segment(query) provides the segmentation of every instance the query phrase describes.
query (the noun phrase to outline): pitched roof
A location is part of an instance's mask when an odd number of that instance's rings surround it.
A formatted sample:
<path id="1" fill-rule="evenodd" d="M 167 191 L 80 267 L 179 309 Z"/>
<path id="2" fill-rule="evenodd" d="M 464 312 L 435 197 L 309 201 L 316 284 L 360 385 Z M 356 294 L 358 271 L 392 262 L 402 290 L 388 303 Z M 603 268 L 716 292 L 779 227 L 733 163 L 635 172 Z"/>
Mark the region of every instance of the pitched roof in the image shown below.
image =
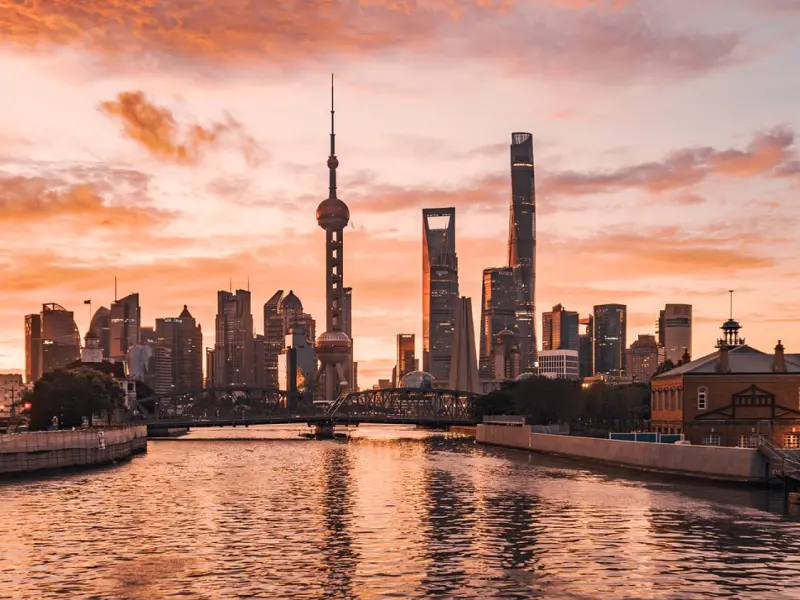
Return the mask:
<path id="1" fill-rule="evenodd" d="M 183 309 L 178 318 L 183 319 L 189 319 L 193 318 L 191 314 L 188 309 L 187 305 L 184 305 Z"/>
<path id="2" fill-rule="evenodd" d="M 729 359 L 730 373 L 771 373 L 774 355 L 765 353 L 746 345 L 742 345 L 729 349 Z M 656 376 L 654 379 L 663 379 L 690 373 L 697 374 L 716 373 L 719 362 L 719 351 L 715 352 Z M 787 373 L 800 373 L 800 355 L 786 355 Z"/>

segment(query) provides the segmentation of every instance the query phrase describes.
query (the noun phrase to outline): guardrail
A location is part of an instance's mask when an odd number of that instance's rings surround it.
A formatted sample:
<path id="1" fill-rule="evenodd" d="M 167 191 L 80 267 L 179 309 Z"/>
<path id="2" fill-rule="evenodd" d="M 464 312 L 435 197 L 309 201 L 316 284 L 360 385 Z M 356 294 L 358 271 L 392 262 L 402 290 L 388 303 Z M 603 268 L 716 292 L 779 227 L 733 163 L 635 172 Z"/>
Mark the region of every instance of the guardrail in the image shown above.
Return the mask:
<path id="1" fill-rule="evenodd" d="M 487 425 L 526 426 L 526 416 L 508 415 L 489 415 L 483 417 L 483 423 Z"/>

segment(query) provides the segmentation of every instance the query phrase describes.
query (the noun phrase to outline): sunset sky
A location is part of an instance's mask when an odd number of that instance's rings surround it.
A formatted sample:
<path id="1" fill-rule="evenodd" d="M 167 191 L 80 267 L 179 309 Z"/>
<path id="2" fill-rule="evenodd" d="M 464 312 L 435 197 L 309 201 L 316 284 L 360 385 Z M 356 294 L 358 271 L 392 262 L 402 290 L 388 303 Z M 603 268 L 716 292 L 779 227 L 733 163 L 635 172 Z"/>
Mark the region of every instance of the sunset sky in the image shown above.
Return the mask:
<path id="1" fill-rule="evenodd" d="M 276 289 L 294 290 L 319 323 L 324 323 L 324 235 L 314 219 L 315 206 L 326 197 L 330 72 L 336 72 L 339 195 L 351 208 L 351 225 L 345 233 L 345 284 L 353 287 L 355 356 L 362 388 L 390 375 L 395 359 L 395 334 L 413 331 L 421 357 L 422 285 L 421 208 L 455 205 L 461 294 L 472 297 L 477 325 L 482 269 L 505 264 L 510 191 L 508 149 L 511 131 L 533 132 L 537 172 L 537 331 L 544 311 L 559 302 L 585 316 L 595 303 L 626 303 L 629 310 L 628 340 L 653 331 L 658 311 L 667 301 L 695 305 L 694 356 L 711 351 L 728 309 L 727 289 L 737 289 L 734 310 L 749 344 L 769 352 L 780 337 L 789 352 L 799 352 L 800 208 L 800 0 L 0 0 L 0 370 L 24 369 L 23 316 L 55 301 L 74 311 L 82 335 L 90 319 L 83 299 L 109 306 L 117 275 L 120 295 L 141 293 L 143 326 L 179 313 L 185 303 L 203 325 L 205 346 L 213 345 L 216 290 L 251 285 L 257 333 L 263 333 L 262 305 Z"/>

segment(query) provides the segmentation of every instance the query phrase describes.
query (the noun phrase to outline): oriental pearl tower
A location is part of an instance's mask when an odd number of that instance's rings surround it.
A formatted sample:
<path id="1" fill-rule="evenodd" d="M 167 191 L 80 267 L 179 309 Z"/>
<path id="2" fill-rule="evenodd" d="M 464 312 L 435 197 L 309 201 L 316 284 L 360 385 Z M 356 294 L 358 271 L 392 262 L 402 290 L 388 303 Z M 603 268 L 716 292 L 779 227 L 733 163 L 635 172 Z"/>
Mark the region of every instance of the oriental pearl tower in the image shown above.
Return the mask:
<path id="1" fill-rule="evenodd" d="M 331 116 L 330 155 L 327 162 L 329 170 L 329 196 L 319 204 L 316 213 L 317 224 L 326 232 L 326 331 L 319 336 L 316 343 L 316 352 L 321 362 L 316 377 L 317 381 L 325 373 L 325 400 L 334 401 L 340 394 L 348 391 L 349 384 L 345 376 L 345 367 L 351 359 L 351 342 L 348 336 L 342 329 L 342 312 L 344 295 L 343 276 L 343 230 L 348 225 L 350 214 L 347 205 L 337 197 L 336 172 L 339 163 L 335 153 L 334 112 L 334 91 L 332 74 L 331 81 Z"/>

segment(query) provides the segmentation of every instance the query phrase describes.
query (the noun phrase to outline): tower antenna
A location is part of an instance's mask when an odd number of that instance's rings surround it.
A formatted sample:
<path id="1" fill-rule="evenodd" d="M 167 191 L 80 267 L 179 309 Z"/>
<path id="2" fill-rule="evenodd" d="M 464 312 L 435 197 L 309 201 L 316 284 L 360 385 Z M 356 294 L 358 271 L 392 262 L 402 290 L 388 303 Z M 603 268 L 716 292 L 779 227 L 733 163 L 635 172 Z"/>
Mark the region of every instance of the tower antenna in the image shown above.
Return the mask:
<path id="1" fill-rule="evenodd" d="M 232 293 L 232 277 L 230 277 L 229 280 L 229 292 Z"/>
<path id="2" fill-rule="evenodd" d="M 330 145 L 330 155 L 328 160 L 329 174 L 329 198 L 334 199 L 336 198 L 336 169 L 338 166 L 338 160 L 335 151 L 335 118 L 334 95 L 334 75 L 332 72 L 331 77 L 331 122 Z"/>
<path id="3" fill-rule="evenodd" d="M 114 282 L 114 296 L 115 300 L 113 301 L 117 302 L 118 298 L 117 291 L 117 278 L 115 275 Z"/>
<path id="4" fill-rule="evenodd" d="M 734 290 L 729 290 L 730 298 L 730 318 L 732 321 L 733 317 L 732 309 L 733 305 L 733 298 Z"/>

